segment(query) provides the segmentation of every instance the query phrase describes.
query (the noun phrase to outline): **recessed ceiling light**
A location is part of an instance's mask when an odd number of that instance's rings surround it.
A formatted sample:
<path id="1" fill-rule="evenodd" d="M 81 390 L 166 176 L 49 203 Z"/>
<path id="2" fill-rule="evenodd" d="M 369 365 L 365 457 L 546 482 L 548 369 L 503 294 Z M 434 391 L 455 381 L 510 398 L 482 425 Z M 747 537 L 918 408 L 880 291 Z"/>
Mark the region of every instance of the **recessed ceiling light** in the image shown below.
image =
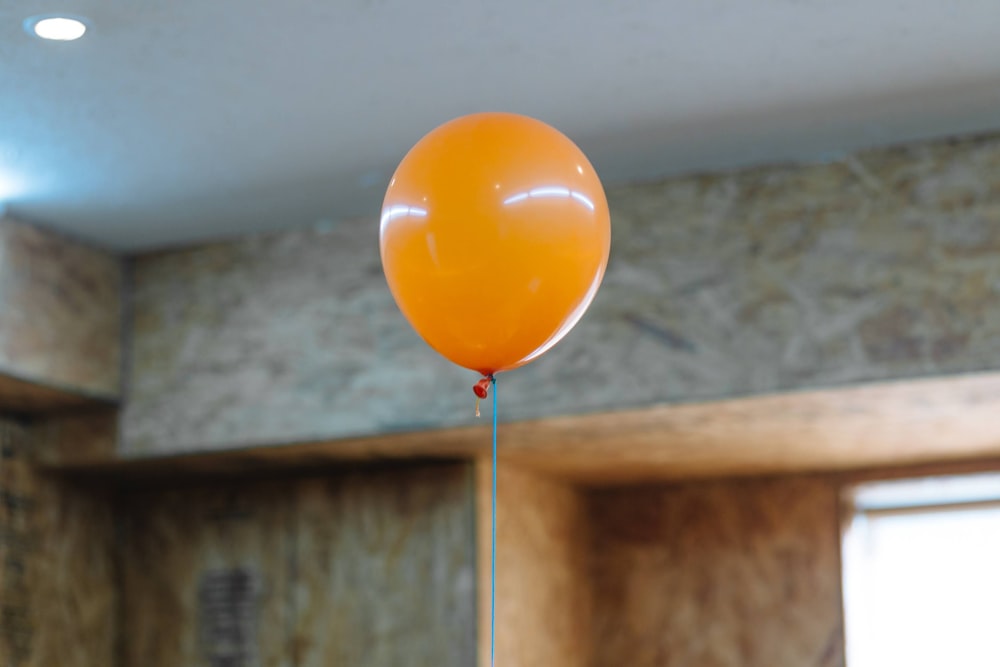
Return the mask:
<path id="1" fill-rule="evenodd" d="M 31 34 L 43 39 L 57 41 L 72 41 L 80 38 L 85 34 L 87 27 L 83 20 L 67 16 L 43 16 L 31 18 L 25 21 L 25 29 Z"/>

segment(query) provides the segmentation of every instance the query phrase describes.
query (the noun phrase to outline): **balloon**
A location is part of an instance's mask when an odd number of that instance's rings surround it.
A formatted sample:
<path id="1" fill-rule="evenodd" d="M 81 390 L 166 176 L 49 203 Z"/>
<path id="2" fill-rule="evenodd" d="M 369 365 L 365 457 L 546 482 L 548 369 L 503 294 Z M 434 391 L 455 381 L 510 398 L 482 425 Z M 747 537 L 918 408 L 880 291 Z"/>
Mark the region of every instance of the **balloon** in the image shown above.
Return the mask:
<path id="1" fill-rule="evenodd" d="M 610 249 L 610 222 L 607 202 L 600 180 L 584 154 L 565 135 L 537 120 L 509 113 L 482 113 L 457 118 L 431 131 L 410 150 L 398 167 L 385 194 L 380 223 L 380 252 L 387 282 L 399 308 L 417 332 L 436 351 L 454 363 L 488 376 L 532 362 L 560 341 L 580 319 L 595 296 L 604 274 Z"/>

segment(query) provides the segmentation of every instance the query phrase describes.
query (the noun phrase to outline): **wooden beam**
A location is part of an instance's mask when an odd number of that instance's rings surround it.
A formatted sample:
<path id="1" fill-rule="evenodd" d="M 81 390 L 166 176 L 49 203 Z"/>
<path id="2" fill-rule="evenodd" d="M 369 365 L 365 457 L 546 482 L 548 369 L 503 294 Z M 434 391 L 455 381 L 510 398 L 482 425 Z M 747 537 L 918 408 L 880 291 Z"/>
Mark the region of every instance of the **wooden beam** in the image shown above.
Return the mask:
<path id="1" fill-rule="evenodd" d="M 89 407 L 112 406 L 117 402 L 105 395 L 96 395 L 62 387 L 49 385 L 0 372 L 0 412 L 11 414 L 37 415 Z"/>
<path id="2" fill-rule="evenodd" d="M 36 464 L 85 464 L 89 462 L 104 462 L 117 457 L 117 410 L 113 408 L 80 410 L 70 411 L 55 415 L 48 415 L 43 419 L 33 420 L 30 426 L 32 444 L 31 457 Z"/>
<path id="3" fill-rule="evenodd" d="M 496 629 L 496 655 L 504 664 L 564 667 L 588 664 L 590 659 L 593 615 L 590 579 L 591 542 L 585 491 L 574 485 L 507 465 L 498 467 L 497 530 Z M 479 667 L 490 667 L 491 571 L 491 495 L 492 465 L 485 459 L 476 466 L 476 480 Z"/>
<path id="4" fill-rule="evenodd" d="M 849 470 L 962 461 L 1000 457 L 1000 374 L 983 374 L 764 396 L 697 404 L 660 406 L 646 409 L 573 417 L 562 417 L 500 425 L 501 460 L 529 469 L 586 484 L 599 485 L 690 478 Z M 49 461 L 49 466 L 69 473 L 106 476 L 126 480 L 160 476 L 271 473 L 281 470 L 308 469 L 350 461 L 477 458 L 488 454 L 489 426 L 482 426 L 223 451 L 128 459 L 94 458 L 73 462 Z"/>

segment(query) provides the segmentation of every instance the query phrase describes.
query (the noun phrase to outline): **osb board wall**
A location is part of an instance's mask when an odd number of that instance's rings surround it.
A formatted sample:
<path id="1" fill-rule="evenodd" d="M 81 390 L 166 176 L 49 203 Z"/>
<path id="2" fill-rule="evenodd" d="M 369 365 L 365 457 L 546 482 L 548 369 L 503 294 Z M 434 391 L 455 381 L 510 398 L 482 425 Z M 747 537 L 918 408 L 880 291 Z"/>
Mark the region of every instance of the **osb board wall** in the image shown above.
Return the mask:
<path id="1" fill-rule="evenodd" d="M 29 431 L 0 417 L 0 665 L 7 667 L 89 667 L 114 664 L 117 610 L 113 561 L 114 530 L 109 500 L 101 495 L 37 474 L 29 462 Z"/>
<path id="2" fill-rule="evenodd" d="M 0 217 L 0 336 L 0 372 L 59 390 L 107 400 L 117 399 L 120 390 L 122 266 L 120 260 L 104 252 L 11 219 Z"/>
<path id="3" fill-rule="evenodd" d="M 471 471 L 462 464 L 337 473 L 323 479 L 138 493 L 125 497 L 122 507 L 125 517 L 123 565 L 125 666 L 215 667 L 224 665 L 384 667 L 388 666 L 469 667 L 475 656 L 475 575 Z"/>
<path id="4" fill-rule="evenodd" d="M 542 359 L 501 379 L 505 421 L 878 380 L 991 369 L 1000 357 L 1000 261 L 1000 136 L 865 152 L 837 164 L 764 168 L 611 189 L 612 255 L 604 285 L 579 327 Z M 318 440 L 354 435 L 425 429 L 473 423 L 469 388 L 474 378 L 439 358 L 410 330 L 393 303 L 380 272 L 374 213 L 371 219 L 144 256 L 134 261 L 130 398 L 123 419 L 123 449 L 128 455 Z"/>
<path id="5" fill-rule="evenodd" d="M 497 540 L 497 626 L 496 648 L 497 664 L 509 667 L 569 667 L 589 665 L 592 633 L 592 604 L 588 569 L 589 529 L 583 492 L 568 484 L 501 464 L 498 469 Z M 477 464 L 477 500 L 480 589 L 479 604 L 479 667 L 490 667 L 490 604 L 491 466 L 487 461 Z"/>
<path id="6" fill-rule="evenodd" d="M 843 663 L 837 484 L 822 478 L 794 477 L 790 478 L 693 483 L 685 485 L 592 491 L 587 498 L 592 532 L 592 576 L 595 612 L 592 665 L 600 666 L 660 667 L 690 665 L 711 667 L 840 667 Z"/>

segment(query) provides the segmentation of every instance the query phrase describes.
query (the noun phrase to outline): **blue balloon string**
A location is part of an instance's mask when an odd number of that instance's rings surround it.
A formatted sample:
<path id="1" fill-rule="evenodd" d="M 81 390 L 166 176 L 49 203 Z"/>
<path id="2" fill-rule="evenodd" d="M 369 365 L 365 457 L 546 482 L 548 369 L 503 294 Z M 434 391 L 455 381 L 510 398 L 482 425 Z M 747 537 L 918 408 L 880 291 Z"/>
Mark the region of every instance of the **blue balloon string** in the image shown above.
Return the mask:
<path id="1" fill-rule="evenodd" d="M 492 532 L 491 555 L 491 620 L 490 643 L 490 663 L 491 667 L 495 666 L 495 638 L 496 616 L 496 570 L 497 534 L 497 394 L 496 379 L 491 377 L 493 392 L 492 441 Z"/>

